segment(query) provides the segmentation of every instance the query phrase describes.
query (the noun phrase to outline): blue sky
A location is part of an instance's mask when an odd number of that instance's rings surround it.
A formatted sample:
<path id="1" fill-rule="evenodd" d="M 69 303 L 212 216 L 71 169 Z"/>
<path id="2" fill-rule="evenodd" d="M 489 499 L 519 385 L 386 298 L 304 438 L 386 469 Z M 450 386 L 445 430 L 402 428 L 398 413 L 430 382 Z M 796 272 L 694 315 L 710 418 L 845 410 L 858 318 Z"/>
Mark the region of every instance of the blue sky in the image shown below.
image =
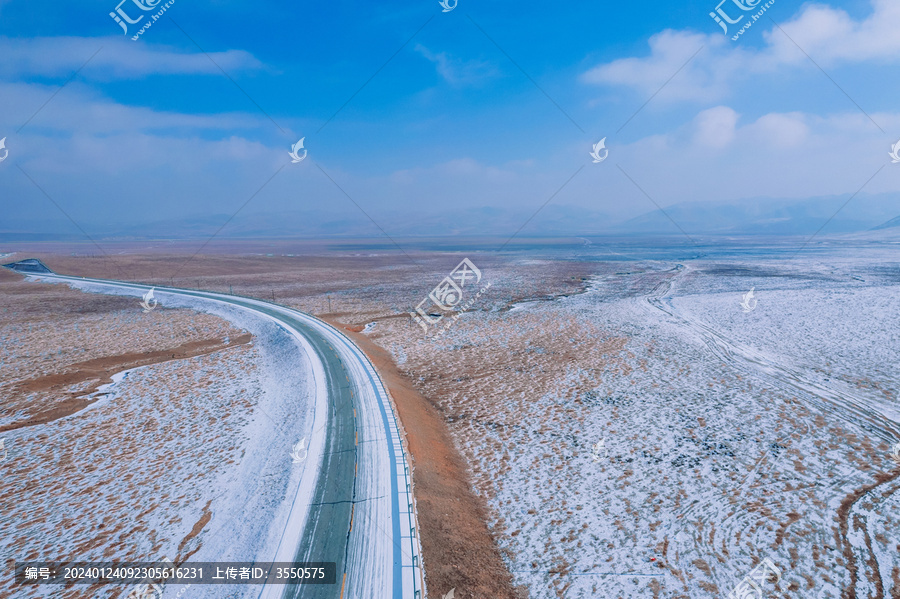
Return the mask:
<path id="1" fill-rule="evenodd" d="M 142 23 L 131 25 L 127 38 L 110 16 L 116 0 L 70 3 L 0 0 L 0 133 L 11 156 L 0 164 L 0 198 L 10 218 L 56 211 L 36 183 L 80 224 L 136 223 L 211 214 L 233 214 L 252 197 L 243 212 L 359 212 L 337 185 L 388 230 L 397 212 L 432 215 L 481 207 L 527 217 L 553 195 L 552 205 L 581 207 L 621 220 L 656 208 L 635 182 L 660 205 L 853 194 L 885 163 L 863 194 L 900 191 L 900 165 L 891 165 L 888 152 L 899 137 L 900 4 L 888 0 L 806 3 L 778 0 L 736 41 L 730 38 L 754 11 L 725 34 L 709 15 L 717 1 L 523 3 L 462 1 L 446 14 L 437 2 L 293 3 L 178 0 L 136 42 L 130 39 Z M 294 165 L 286 152 L 304 135 L 310 159 Z M 604 136 L 610 159 L 593 165 L 587 152 Z M 134 18 L 143 13 L 129 0 L 121 7 Z M 728 0 L 722 9 L 736 17 L 743 12 Z M 531 229 L 540 233 L 540 214 Z"/>

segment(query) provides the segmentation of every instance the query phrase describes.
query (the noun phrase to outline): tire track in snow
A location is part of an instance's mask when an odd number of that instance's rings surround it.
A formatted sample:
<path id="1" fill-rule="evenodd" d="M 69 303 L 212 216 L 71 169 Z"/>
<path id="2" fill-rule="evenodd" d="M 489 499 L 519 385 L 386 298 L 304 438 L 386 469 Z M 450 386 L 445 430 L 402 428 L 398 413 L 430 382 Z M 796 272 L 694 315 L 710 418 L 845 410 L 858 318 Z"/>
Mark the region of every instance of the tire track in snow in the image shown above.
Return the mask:
<path id="1" fill-rule="evenodd" d="M 900 437 L 900 427 L 882 412 L 874 402 L 857 394 L 850 388 L 835 389 L 840 385 L 826 385 L 810 379 L 797 367 L 778 362 L 778 358 L 731 340 L 724 334 L 691 315 L 680 312 L 672 305 L 670 294 L 677 280 L 687 272 L 687 268 L 679 264 L 673 269 L 671 278 L 656 285 L 653 290 L 640 300 L 643 306 L 662 312 L 704 343 L 717 358 L 740 371 L 753 373 L 773 381 L 779 387 L 792 389 L 810 405 L 826 415 L 836 417 L 843 422 L 849 423 L 890 444 Z M 857 507 L 863 497 L 868 497 L 879 487 L 898 478 L 900 472 L 899 468 L 895 473 L 877 475 L 875 483 L 858 488 L 844 499 L 838 512 L 840 543 L 850 576 L 850 586 L 843 591 L 842 597 L 849 599 L 865 596 L 874 599 L 884 599 L 885 587 L 890 588 L 892 582 L 881 574 L 873 545 L 867 518 Z M 698 553 L 717 560 L 721 557 L 714 549 L 714 532 L 708 544 L 692 530 L 689 534 Z M 721 496 L 713 496 L 697 501 L 686 509 L 678 518 L 701 513 Z M 732 512 L 720 524 L 720 533 L 735 533 L 733 524 L 751 513 L 739 514 Z M 763 470 L 762 463 L 770 464 L 767 455 L 760 459 L 744 480 L 738 490 L 742 489 Z M 874 586 L 874 595 L 857 594 L 857 586 L 869 587 L 869 580 Z M 888 502 L 899 489 L 895 488 L 880 503 Z M 859 581 L 859 571 L 867 572 L 866 581 Z M 772 471 L 780 458 L 770 465 L 764 471 Z M 845 479 L 828 486 L 834 487 Z M 897 589 L 893 589 L 892 595 L 896 595 Z M 863 594 L 867 589 L 859 589 Z"/>

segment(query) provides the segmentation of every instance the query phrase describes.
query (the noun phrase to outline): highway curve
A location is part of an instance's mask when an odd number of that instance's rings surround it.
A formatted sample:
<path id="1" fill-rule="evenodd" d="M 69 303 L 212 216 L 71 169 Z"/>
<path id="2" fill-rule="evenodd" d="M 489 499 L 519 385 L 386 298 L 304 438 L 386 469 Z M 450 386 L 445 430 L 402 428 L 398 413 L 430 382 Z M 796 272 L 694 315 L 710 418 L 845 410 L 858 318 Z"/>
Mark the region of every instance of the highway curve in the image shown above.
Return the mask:
<path id="1" fill-rule="evenodd" d="M 366 598 L 421 599 L 425 597 L 421 554 L 411 490 L 411 476 L 392 405 L 386 391 L 369 359 L 345 336 L 327 324 L 307 314 L 269 302 L 225 294 L 157 286 L 154 291 L 162 306 L 179 296 L 229 304 L 271 319 L 297 338 L 310 354 L 317 391 L 313 429 L 306 466 L 278 552 L 265 560 L 287 562 L 336 562 L 338 583 L 331 585 L 267 585 L 259 592 L 259 599 L 321 599 Z M 54 273 L 22 272 L 36 280 L 65 283 L 94 292 L 141 297 L 150 286 L 116 281 L 63 276 Z M 305 484 L 309 477 L 315 477 L 315 485 Z"/>

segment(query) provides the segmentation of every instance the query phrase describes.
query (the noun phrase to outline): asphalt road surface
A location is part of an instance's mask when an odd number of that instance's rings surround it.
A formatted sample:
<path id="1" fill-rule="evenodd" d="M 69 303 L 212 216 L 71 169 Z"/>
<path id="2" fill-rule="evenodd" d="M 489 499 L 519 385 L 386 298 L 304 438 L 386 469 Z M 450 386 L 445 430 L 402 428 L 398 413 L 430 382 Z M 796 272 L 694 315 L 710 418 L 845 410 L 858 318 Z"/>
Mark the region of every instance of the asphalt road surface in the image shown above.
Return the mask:
<path id="1" fill-rule="evenodd" d="M 259 592 L 259 599 L 323 599 L 364 598 L 423 599 L 425 595 L 419 545 L 411 489 L 411 477 L 391 403 L 377 373 L 364 354 L 348 338 L 329 325 L 305 313 L 268 302 L 218 293 L 156 286 L 154 293 L 162 306 L 176 294 L 206 301 L 227 303 L 269 318 L 305 340 L 312 360 L 322 365 L 313 369 L 325 382 L 324 405 L 316 405 L 326 424 L 316 423 L 317 435 L 310 443 L 309 461 L 318 459 L 319 467 L 307 469 L 316 478 L 310 495 L 298 490 L 289 522 L 303 522 L 299 538 L 286 529 L 278 555 L 264 558 L 271 561 L 336 562 L 338 579 L 335 585 L 268 585 Z M 142 296 L 149 286 L 106 280 L 88 279 L 38 272 L 23 273 L 41 280 L 67 282 L 94 292 Z"/>

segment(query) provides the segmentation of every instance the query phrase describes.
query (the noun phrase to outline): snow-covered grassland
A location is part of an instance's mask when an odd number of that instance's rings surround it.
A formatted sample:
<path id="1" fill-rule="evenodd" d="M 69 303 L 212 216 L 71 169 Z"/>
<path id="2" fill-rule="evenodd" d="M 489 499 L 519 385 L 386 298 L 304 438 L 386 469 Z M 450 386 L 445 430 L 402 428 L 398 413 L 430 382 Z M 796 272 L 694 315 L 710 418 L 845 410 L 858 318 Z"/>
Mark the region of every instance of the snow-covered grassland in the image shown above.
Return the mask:
<path id="1" fill-rule="evenodd" d="M 766 556 L 781 569 L 781 580 L 764 585 L 764 597 L 838 598 L 853 585 L 857 597 L 900 594 L 900 497 L 896 466 L 888 460 L 891 418 L 879 429 L 839 405 L 847 389 L 856 389 L 853 400 L 890 416 L 896 407 L 897 320 L 900 315 L 900 292 L 888 280 L 870 284 L 846 277 L 840 266 L 824 270 L 808 264 L 769 264 L 764 269 L 739 263 L 722 266 L 648 262 L 602 270 L 585 294 L 549 301 L 523 302 L 508 310 L 501 298 L 485 295 L 483 309 L 464 314 L 441 338 L 425 337 L 416 327 L 393 324 L 379 334 L 423 393 L 438 404 L 471 468 L 475 487 L 490 507 L 492 528 L 517 585 L 525 585 L 531 598 L 647 597 L 690 598 L 724 597 Z M 760 302 L 755 312 L 743 313 L 739 302 L 753 284 Z M 603 438 L 607 449 L 594 458 L 591 447 Z M 838 404 L 822 404 L 819 392 Z M 830 386 L 832 376 L 846 386 Z"/>
<path id="2" fill-rule="evenodd" d="M 31 377 L 22 370 L 41 361 L 25 358 L 58 348 L 74 355 L 63 364 L 90 356 L 142 351 L 159 329 L 168 333 L 176 345 L 187 339 L 251 332 L 254 343 L 228 347 L 207 355 L 149 365 L 130 370 L 105 389 L 108 394 L 85 409 L 56 420 L 3 433 L 10 456 L 0 465 L 4 479 L 4 501 L 0 510 L 0 553 L 20 560 L 139 561 L 240 561 L 271 560 L 281 537 L 303 466 L 290 461 L 291 445 L 311 433 L 313 385 L 308 358 L 295 340 L 277 325 L 233 308 L 213 306 L 201 300 L 178 299 L 158 293 L 162 306 L 144 315 L 135 301 L 133 310 L 108 313 L 101 320 L 88 314 L 71 317 L 43 335 L 33 329 L 4 328 L 0 335 L 18 343 L 4 346 L 4 381 Z M 256 597 L 260 588 L 237 585 L 187 588 L 179 597 Z M 123 597 L 129 588 L 76 586 L 65 591 L 66 598 Z M 61 587 L 17 587 L 15 597 L 61 596 Z M 7 596 L 12 584 L 8 569 L 0 582 L 0 596 Z M 183 588 L 169 585 L 165 595 L 175 597 Z M 3 413 L 7 422 L 16 414 Z"/>
<path id="3" fill-rule="evenodd" d="M 823 282 L 811 288 L 783 289 L 768 279 L 748 278 L 743 285 L 727 292 L 688 295 L 673 299 L 673 305 L 681 311 L 693 315 L 732 338 L 764 350 L 779 354 L 779 358 L 799 364 L 808 375 L 822 381 L 832 378 L 840 379 L 862 390 L 870 389 L 874 396 L 896 402 L 900 385 L 897 375 L 897 366 L 900 362 L 900 335 L 896 326 L 891 326 L 900 310 L 900 287 L 893 285 L 867 286 L 858 282 Z M 754 293 L 759 302 L 751 313 L 733 307 L 750 288 L 754 286 Z"/>
<path id="4" fill-rule="evenodd" d="M 891 249 L 863 253 L 808 247 L 794 259 L 590 262 L 594 276 L 585 294 L 559 298 L 562 263 L 551 260 L 502 263 L 471 256 L 493 286 L 440 337 L 428 336 L 406 315 L 461 258 L 444 256 L 429 276 L 412 267 L 400 283 L 384 269 L 324 269 L 318 276 L 278 276 L 272 284 L 279 299 L 313 313 L 329 313 L 360 328 L 377 321 L 366 333 L 389 352 L 422 394 L 439 409 L 469 466 L 474 487 L 489 509 L 489 525 L 518 586 L 532 599 L 605 597 L 722 598 L 766 556 L 781 569 L 781 581 L 764 584 L 763 597 L 838 599 L 854 586 L 857 598 L 900 594 L 898 469 L 887 459 L 894 422 L 886 417 L 897 405 L 897 304 L 900 270 Z M 212 538 L 210 524 L 201 529 L 202 551 L 224 546 L 225 531 Z M 739 302 L 752 286 L 759 301 L 755 311 L 743 313 Z M 210 326 L 207 315 L 186 312 L 199 329 Z M 37 354 L 0 365 L 39 364 Z M 457 585 L 457 599 L 483 599 Z M 261 338 L 252 347 L 226 349 L 223 353 L 261 350 Z M 87 349 L 98 325 L 79 336 Z M 228 366 L 207 364 L 210 373 L 231 372 Z M 603 438 L 606 444 L 595 460 L 591 447 Z M 135 307 L 134 322 L 151 321 Z M 436 566 L 463 569 L 464 561 Z M 64 340 L 54 336 L 54 343 L 67 352 Z M 59 451 L 71 455 L 71 439 Z M 190 524 L 203 510 L 184 516 Z M 269 296 L 268 281 L 257 295 Z M 128 333 L 136 344 L 147 340 Z"/>

